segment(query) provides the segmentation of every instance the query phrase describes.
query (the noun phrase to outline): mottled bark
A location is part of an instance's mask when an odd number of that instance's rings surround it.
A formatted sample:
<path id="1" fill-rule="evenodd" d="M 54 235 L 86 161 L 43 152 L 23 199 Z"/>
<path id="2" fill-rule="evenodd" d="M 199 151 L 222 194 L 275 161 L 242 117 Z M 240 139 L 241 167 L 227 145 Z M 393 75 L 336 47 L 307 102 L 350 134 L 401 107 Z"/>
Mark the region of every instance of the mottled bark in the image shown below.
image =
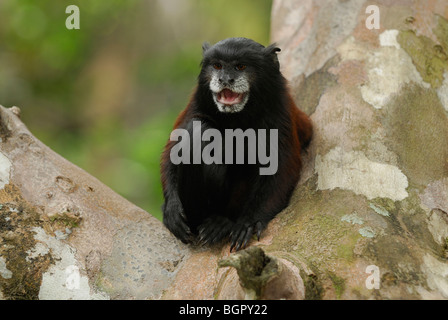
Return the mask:
<path id="1" fill-rule="evenodd" d="M 285 251 L 294 256 L 315 272 L 321 298 L 363 299 L 376 298 L 448 298 L 448 265 L 447 261 L 448 211 L 448 20 L 448 3 L 442 1 L 275 1 L 272 18 L 272 39 L 282 48 L 281 63 L 291 82 L 297 103 L 310 114 L 316 129 L 308 160 L 308 167 L 298 188 L 289 213 L 284 213 L 278 218 L 283 230 L 273 240 L 268 250 Z M 367 5 L 377 5 L 380 15 L 380 29 L 367 29 Z M 365 282 L 371 271 L 366 267 L 374 265 L 379 275 L 379 289 L 369 289 Z"/>
<path id="2" fill-rule="evenodd" d="M 6 109 L 0 106 L 0 265 L 0 298 L 9 299 L 106 299 L 110 298 L 131 299 L 159 298 L 165 288 L 171 284 L 180 262 L 189 255 L 188 249 L 180 245 L 158 220 L 115 193 L 96 179 L 58 155 L 35 138 L 20 120 L 18 108 Z"/>
<path id="3" fill-rule="evenodd" d="M 300 299 L 448 299 L 448 5 L 446 1 L 385 1 L 275 0 L 272 12 L 272 41 L 282 48 L 279 58 L 297 104 L 312 117 L 315 129 L 313 140 L 305 156 L 305 168 L 290 205 L 271 222 L 259 242 L 253 240 L 249 245 L 261 247 L 266 255 L 254 250 L 229 258 L 229 247 L 193 248 L 181 244 L 168 233 L 162 224 L 50 150 L 31 135 L 11 109 L 0 108 L 1 125 L 0 170 L 0 298 L 151 298 L 174 299 L 287 298 Z M 367 29 L 367 5 L 377 5 L 380 13 L 380 29 Z M 80 279 L 78 289 L 67 289 L 67 276 L 73 274 L 73 266 L 79 267 Z M 250 275 L 251 269 L 256 270 L 257 278 Z"/>

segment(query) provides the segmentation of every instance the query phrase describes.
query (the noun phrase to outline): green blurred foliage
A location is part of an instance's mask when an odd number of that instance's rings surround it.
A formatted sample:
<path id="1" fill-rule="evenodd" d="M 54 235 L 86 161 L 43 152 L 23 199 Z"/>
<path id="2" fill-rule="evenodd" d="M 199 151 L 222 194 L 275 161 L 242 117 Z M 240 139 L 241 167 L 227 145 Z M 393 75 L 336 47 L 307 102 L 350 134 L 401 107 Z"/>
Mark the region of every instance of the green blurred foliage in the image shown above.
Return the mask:
<path id="1" fill-rule="evenodd" d="M 18 106 L 22 109 L 22 119 L 37 137 L 61 155 L 84 169 L 129 200 L 160 219 L 163 200 L 160 182 L 159 163 L 161 152 L 168 138 L 177 115 L 187 104 L 199 72 L 202 41 L 213 43 L 228 37 L 243 36 L 267 45 L 269 38 L 271 0 L 146 0 L 84 0 L 80 1 L 50 0 L 0 0 L 0 104 L 7 107 Z M 80 30 L 68 30 L 64 25 L 69 14 L 65 13 L 66 6 L 76 4 L 80 10 Z"/>

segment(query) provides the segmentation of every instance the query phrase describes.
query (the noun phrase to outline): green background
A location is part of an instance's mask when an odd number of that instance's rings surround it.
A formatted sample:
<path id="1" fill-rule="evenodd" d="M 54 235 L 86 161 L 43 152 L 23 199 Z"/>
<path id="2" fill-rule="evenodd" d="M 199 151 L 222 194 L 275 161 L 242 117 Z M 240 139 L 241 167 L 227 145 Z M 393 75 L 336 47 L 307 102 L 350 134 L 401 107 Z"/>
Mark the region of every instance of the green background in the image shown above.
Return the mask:
<path id="1" fill-rule="evenodd" d="M 159 163 L 161 152 L 169 136 L 176 116 L 187 104 L 198 75 L 203 41 L 213 43 L 228 37 L 248 37 L 265 45 L 269 43 L 271 1 L 263 0 L 154 0 L 142 1 L 94 0 L 76 1 L 46 0 L 0 0 L 0 104 L 6 107 L 17 106 L 22 109 L 22 119 L 34 135 L 58 153 L 96 177 L 117 192 L 160 219 L 163 199 L 160 183 Z M 67 5 L 77 5 L 80 10 L 80 30 L 69 30 L 64 26 L 69 14 L 65 13 Z"/>

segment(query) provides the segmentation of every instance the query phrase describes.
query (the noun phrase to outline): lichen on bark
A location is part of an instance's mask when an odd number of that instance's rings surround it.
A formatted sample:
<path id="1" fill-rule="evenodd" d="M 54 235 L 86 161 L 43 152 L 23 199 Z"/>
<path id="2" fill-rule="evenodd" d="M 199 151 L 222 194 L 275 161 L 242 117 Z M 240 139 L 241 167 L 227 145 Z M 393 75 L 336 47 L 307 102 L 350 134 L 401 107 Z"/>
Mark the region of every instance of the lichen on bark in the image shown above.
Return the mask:
<path id="1" fill-rule="evenodd" d="M 35 248 L 38 243 L 35 238 L 34 228 L 43 228 L 48 229 L 50 226 L 50 222 L 43 219 L 37 209 L 27 203 L 20 195 L 20 189 L 10 184 L 0 191 L 0 257 L 4 258 L 6 267 L 10 272 L 10 277 L 6 278 L 0 276 L 0 286 L 4 299 L 19 300 L 33 300 L 38 299 L 39 292 L 43 274 L 54 261 L 50 251 L 43 254 L 32 254 Z"/>

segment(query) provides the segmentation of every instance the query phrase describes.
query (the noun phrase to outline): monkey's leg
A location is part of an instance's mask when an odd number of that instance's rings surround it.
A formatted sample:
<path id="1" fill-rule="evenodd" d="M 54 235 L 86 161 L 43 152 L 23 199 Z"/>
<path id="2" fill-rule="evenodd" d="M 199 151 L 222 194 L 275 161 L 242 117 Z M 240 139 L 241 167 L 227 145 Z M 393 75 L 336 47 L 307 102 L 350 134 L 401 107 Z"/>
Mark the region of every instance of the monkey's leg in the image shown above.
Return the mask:
<path id="1" fill-rule="evenodd" d="M 200 244 L 204 245 L 208 244 L 212 245 L 221 241 L 229 236 L 231 230 L 234 225 L 232 221 L 223 215 L 212 215 L 204 221 L 204 223 L 199 226 L 199 240 Z"/>
<path id="2" fill-rule="evenodd" d="M 287 172 L 281 173 L 285 179 L 283 180 L 275 176 L 258 176 L 249 195 L 241 213 L 232 229 L 230 236 L 231 244 L 230 250 L 244 248 L 251 238 L 253 234 L 256 234 L 259 240 L 262 232 L 273 218 L 288 205 L 289 199 L 297 181 L 297 177 L 287 176 Z"/>
<path id="3" fill-rule="evenodd" d="M 229 200 L 230 194 L 229 178 L 227 175 L 228 166 L 224 164 L 212 164 L 202 166 L 202 181 L 204 186 L 202 202 L 205 202 L 204 209 L 204 219 L 198 227 L 199 238 L 200 244 L 215 244 L 228 237 L 231 229 L 234 223 L 226 216 L 225 211 Z"/>

